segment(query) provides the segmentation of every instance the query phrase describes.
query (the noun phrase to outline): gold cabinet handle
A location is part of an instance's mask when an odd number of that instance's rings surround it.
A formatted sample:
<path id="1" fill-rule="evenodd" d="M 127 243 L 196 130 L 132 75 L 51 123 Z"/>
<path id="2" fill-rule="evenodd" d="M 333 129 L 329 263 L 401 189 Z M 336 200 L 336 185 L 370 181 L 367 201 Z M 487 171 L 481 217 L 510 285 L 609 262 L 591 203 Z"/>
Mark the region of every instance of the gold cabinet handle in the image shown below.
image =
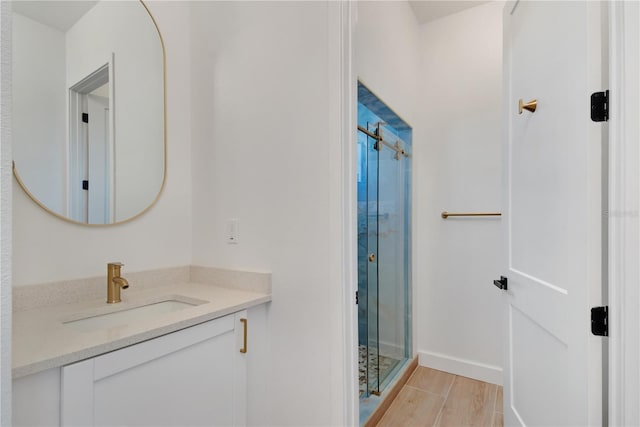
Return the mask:
<path id="1" fill-rule="evenodd" d="M 374 262 L 376 258 L 376 257 L 374 253 L 370 253 L 368 257 L 369 262 Z"/>
<path id="2" fill-rule="evenodd" d="M 524 103 L 522 99 L 520 99 L 519 102 L 519 114 L 522 114 L 524 109 L 533 113 L 536 111 L 537 105 L 537 99 L 532 99 L 534 100 L 527 102 L 529 103 Z"/>
<path id="3" fill-rule="evenodd" d="M 492 216 L 501 216 L 502 214 L 498 212 L 490 212 L 476 213 L 478 212 L 470 213 L 452 213 L 445 211 L 441 213 L 441 218 L 446 219 L 450 217 L 471 217 Z"/>
<path id="4" fill-rule="evenodd" d="M 247 319 L 242 317 L 239 321 L 243 323 L 243 347 L 244 348 L 240 349 L 240 353 L 247 353 Z"/>

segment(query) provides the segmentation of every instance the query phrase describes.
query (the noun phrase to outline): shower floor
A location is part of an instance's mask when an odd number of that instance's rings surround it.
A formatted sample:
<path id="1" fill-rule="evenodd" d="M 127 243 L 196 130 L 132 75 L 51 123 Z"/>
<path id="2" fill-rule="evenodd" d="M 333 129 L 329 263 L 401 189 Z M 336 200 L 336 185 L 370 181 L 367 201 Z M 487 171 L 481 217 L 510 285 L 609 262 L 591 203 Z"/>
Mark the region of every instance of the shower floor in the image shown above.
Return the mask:
<path id="1" fill-rule="evenodd" d="M 381 355 L 378 356 L 373 348 L 369 350 L 369 354 L 367 356 L 367 347 L 364 345 L 359 345 L 359 394 L 361 397 L 366 394 L 367 386 L 367 361 L 369 368 L 369 387 L 371 391 L 377 389 L 378 375 L 379 370 L 382 381 L 389 374 L 400 361 L 400 360 Z M 377 361 L 377 360 L 379 360 L 379 367 Z"/>

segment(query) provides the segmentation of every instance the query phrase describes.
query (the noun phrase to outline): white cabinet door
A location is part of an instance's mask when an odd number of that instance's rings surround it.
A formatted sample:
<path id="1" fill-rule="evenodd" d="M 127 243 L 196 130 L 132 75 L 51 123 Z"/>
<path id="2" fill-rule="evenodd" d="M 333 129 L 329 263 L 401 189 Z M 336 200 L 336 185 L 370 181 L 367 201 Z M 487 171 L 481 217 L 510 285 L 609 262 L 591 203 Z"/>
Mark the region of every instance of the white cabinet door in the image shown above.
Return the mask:
<path id="1" fill-rule="evenodd" d="M 246 355 L 242 353 L 244 326 L 240 319 L 246 319 L 246 312 L 239 312 L 94 358 L 64 367 L 62 371 L 62 404 L 61 416 L 62 426 L 240 426 L 246 424 Z"/>
<path id="2" fill-rule="evenodd" d="M 48 370 L 13 380 L 12 387 L 12 427 L 50 427 L 59 426 L 60 414 L 60 388 L 61 368 L 53 368 Z"/>

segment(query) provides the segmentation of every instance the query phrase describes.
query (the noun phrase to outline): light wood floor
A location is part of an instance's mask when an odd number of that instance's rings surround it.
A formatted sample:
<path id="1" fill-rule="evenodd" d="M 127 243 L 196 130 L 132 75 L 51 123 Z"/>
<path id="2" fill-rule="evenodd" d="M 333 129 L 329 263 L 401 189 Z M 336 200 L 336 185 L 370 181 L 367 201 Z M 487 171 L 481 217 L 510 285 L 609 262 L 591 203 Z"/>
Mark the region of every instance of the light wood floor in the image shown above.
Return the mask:
<path id="1" fill-rule="evenodd" d="M 484 426 L 503 427 L 502 387 L 424 367 L 418 367 L 404 386 L 377 426 L 436 426 L 443 427 Z"/>

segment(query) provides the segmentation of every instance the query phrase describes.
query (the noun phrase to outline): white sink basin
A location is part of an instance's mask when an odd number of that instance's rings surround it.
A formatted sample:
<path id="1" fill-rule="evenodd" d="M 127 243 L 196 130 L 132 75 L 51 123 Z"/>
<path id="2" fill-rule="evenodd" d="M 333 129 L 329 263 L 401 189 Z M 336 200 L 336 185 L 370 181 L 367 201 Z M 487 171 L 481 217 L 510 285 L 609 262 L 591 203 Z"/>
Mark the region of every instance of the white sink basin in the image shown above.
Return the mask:
<path id="1" fill-rule="evenodd" d="M 136 304 L 124 303 L 119 307 L 108 307 L 109 312 L 104 312 L 104 308 L 92 313 L 85 313 L 77 315 L 72 318 L 63 320 L 62 323 L 79 331 L 84 332 L 88 332 L 131 324 L 154 317 L 186 309 L 206 303 L 206 301 L 186 297 L 176 296 L 171 296 L 158 300 L 159 299 Z"/>

